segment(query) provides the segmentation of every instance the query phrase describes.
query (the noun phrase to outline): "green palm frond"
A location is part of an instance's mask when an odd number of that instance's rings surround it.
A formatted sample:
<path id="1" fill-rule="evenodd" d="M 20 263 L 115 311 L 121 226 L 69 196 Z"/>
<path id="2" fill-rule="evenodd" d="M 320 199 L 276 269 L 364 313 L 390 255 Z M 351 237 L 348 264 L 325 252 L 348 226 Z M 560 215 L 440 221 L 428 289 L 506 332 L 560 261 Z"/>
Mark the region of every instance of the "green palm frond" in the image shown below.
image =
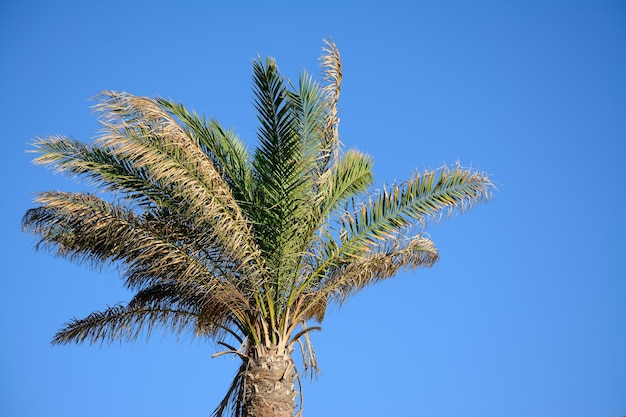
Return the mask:
<path id="1" fill-rule="evenodd" d="M 273 267 L 277 268 L 280 261 L 280 249 L 284 243 L 283 238 L 285 223 L 285 216 L 293 204 L 289 195 L 297 185 L 298 177 L 293 171 L 298 159 L 299 143 L 296 133 L 297 129 L 292 110 L 287 99 L 288 91 L 283 78 L 279 73 L 274 60 L 268 59 L 264 64 L 260 59 L 254 63 L 255 104 L 260 124 L 258 135 L 260 144 L 253 157 L 254 174 L 256 181 L 255 205 L 259 208 L 255 216 L 255 224 L 259 242 L 268 257 L 272 258 Z"/>
<path id="2" fill-rule="evenodd" d="M 303 78 L 299 91 L 290 91 L 273 60 L 269 59 L 265 62 L 260 61 L 254 62 L 255 103 L 259 116 L 259 146 L 254 154 L 253 163 L 257 183 L 254 204 L 254 223 L 258 241 L 272 269 L 274 277 L 270 279 L 274 284 L 276 297 L 283 292 L 284 283 L 289 279 L 298 263 L 307 231 L 303 226 L 311 223 L 316 181 L 313 176 L 317 168 L 316 162 L 319 146 L 319 136 L 316 132 L 320 127 L 313 122 L 312 117 L 322 111 L 318 108 L 321 103 L 320 93 L 315 85 Z"/>
<path id="3" fill-rule="evenodd" d="M 336 245 L 335 240 L 330 236 L 329 221 L 335 212 L 338 212 L 343 203 L 365 191 L 372 181 L 372 170 L 373 161 L 366 155 L 354 150 L 349 150 L 326 171 L 319 179 L 318 195 L 310 205 L 314 210 L 314 216 L 307 222 L 302 222 L 298 225 L 305 235 L 304 244 L 298 252 L 300 256 L 300 263 L 297 269 L 301 275 L 293 280 L 292 286 L 289 292 L 288 305 L 292 305 L 298 296 L 307 290 L 315 276 L 311 276 L 309 272 L 304 272 L 315 268 L 315 261 L 311 260 L 310 254 L 317 251 L 325 251 L 327 254 L 317 255 L 323 259 L 329 258 L 336 247 L 332 249 L 332 245 Z"/>
<path id="4" fill-rule="evenodd" d="M 443 168 L 437 171 L 428 171 L 422 174 L 418 173 L 406 183 L 385 188 L 378 195 L 362 205 L 352 204 L 352 211 L 346 211 L 341 219 L 342 229 L 346 231 L 346 236 L 342 243 L 343 252 L 347 255 L 358 255 L 369 247 L 394 236 L 399 232 L 417 225 L 423 226 L 429 221 L 436 221 L 441 218 L 464 212 L 476 204 L 488 200 L 491 194 L 492 183 L 485 174 L 458 167 L 453 169 Z"/>
<path id="5" fill-rule="evenodd" d="M 324 181 L 320 187 L 323 197 L 321 205 L 321 220 L 326 220 L 329 215 L 338 210 L 340 205 L 366 191 L 368 187 L 372 184 L 373 178 L 372 172 L 373 162 L 370 157 L 356 150 L 347 150 L 342 156 L 328 171 L 328 175 L 324 177 Z"/>
<path id="6" fill-rule="evenodd" d="M 313 79 L 308 73 L 304 72 L 300 75 L 298 86 L 293 91 L 289 91 L 288 96 L 294 114 L 298 135 L 303 147 L 306 160 L 312 155 L 317 158 L 323 144 L 322 138 L 324 125 L 324 114 L 326 110 L 326 104 L 324 100 L 324 93 L 318 82 Z"/>
<path id="7" fill-rule="evenodd" d="M 370 259 L 373 254 L 381 253 L 380 247 L 396 247 L 397 240 L 416 227 L 422 229 L 428 221 L 435 221 L 444 216 L 448 216 L 465 211 L 475 204 L 486 200 L 490 197 L 492 185 L 488 177 L 481 173 L 457 167 L 451 170 L 447 168 L 415 175 L 412 179 L 403 184 L 386 188 L 367 202 L 359 204 L 351 200 L 347 210 L 341 214 L 339 224 L 339 236 L 327 235 L 314 256 L 309 257 L 309 267 L 312 271 L 297 293 L 299 295 L 310 289 L 334 281 L 330 278 L 350 264 L 357 265 L 365 259 Z M 418 266 L 422 264 L 409 263 Z"/>

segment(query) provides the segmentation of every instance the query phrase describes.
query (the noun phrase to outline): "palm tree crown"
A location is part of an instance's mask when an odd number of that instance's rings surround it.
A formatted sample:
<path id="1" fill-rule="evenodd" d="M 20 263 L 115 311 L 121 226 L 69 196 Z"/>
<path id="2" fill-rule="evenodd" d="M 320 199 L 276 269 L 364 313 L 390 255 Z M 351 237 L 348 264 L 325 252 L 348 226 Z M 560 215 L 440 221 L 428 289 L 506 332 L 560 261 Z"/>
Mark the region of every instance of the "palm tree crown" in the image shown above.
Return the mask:
<path id="1" fill-rule="evenodd" d="M 433 242 L 422 233 L 427 222 L 468 209 L 489 198 L 493 187 L 487 175 L 457 167 L 415 174 L 409 180 L 372 191 L 372 158 L 356 150 L 344 150 L 339 140 L 337 107 L 342 77 L 340 56 L 335 44 L 327 40 L 321 62 L 325 80 L 317 82 L 304 72 L 295 86 L 281 75 L 273 58 L 253 62 L 254 102 L 259 117 L 258 147 L 251 152 L 234 132 L 171 101 L 109 91 L 99 94 L 96 107 L 104 132 L 89 145 L 60 135 L 36 140 L 37 163 L 92 183 L 99 194 L 50 191 L 37 195 L 37 206 L 24 214 L 23 229 L 39 236 L 38 247 L 45 247 L 73 261 L 120 265 L 125 286 L 137 293 L 129 302 L 69 322 L 55 336 L 52 343 L 130 341 L 158 327 L 178 333 L 187 332 L 217 340 L 226 352 L 241 356 L 242 366 L 215 415 L 294 415 L 299 374 L 291 356 L 295 347 L 301 347 L 305 370 L 316 369 L 316 359 L 308 334 L 324 317 L 327 306 L 340 303 L 368 285 L 405 270 L 431 266 L 439 257 Z"/>

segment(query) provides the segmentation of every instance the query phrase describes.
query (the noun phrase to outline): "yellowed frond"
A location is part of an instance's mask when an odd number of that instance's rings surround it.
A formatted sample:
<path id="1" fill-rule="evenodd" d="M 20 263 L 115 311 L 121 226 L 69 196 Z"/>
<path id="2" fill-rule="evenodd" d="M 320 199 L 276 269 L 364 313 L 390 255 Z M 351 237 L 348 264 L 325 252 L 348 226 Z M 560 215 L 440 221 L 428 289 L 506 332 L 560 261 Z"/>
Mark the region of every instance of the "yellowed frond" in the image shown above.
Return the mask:
<path id="1" fill-rule="evenodd" d="M 113 153 L 125 159 L 133 160 L 134 164 L 147 170 L 152 178 L 171 187 L 172 191 L 178 194 L 178 208 L 185 207 L 185 213 L 197 223 L 207 225 L 206 230 L 218 239 L 220 246 L 226 249 L 231 259 L 238 259 L 241 270 L 250 280 L 260 277 L 263 266 L 259 250 L 254 240 L 250 225 L 224 179 L 208 157 L 202 151 L 195 139 L 189 136 L 176 120 L 153 99 L 108 91 L 101 94 L 99 104 L 94 107 L 101 115 L 101 122 L 105 130 L 97 142 L 100 146 L 111 148 Z"/>
<path id="2" fill-rule="evenodd" d="M 337 158 L 341 144 L 339 138 L 338 128 L 340 120 L 338 113 L 338 103 L 341 90 L 342 76 L 342 65 L 339 51 L 335 43 L 330 39 L 326 39 L 323 49 L 323 54 L 320 58 L 325 82 L 327 83 L 323 90 L 327 101 L 327 110 L 326 121 L 324 129 L 325 147 L 329 150 L 331 158 Z"/>

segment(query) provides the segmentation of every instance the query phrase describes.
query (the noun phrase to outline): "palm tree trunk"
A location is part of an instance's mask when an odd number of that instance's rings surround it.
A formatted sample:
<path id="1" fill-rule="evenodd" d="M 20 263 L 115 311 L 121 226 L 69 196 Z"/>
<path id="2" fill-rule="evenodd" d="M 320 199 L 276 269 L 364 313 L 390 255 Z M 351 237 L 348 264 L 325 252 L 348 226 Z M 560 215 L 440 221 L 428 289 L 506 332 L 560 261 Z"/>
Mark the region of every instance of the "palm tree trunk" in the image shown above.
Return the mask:
<path id="1" fill-rule="evenodd" d="M 285 348 L 275 347 L 257 347 L 248 360 L 247 369 L 244 374 L 243 417 L 293 417 L 296 403 L 295 372 L 290 354 Z"/>

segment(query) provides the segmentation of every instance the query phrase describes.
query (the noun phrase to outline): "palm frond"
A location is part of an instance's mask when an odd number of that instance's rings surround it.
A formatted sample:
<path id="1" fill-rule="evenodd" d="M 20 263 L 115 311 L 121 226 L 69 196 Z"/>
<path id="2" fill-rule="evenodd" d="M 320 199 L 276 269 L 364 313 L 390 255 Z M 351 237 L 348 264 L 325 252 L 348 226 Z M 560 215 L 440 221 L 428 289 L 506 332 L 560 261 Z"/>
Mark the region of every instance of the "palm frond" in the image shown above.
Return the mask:
<path id="1" fill-rule="evenodd" d="M 341 225 L 346 234 L 342 247 L 344 253 L 358 254 L 369 246 L 385 240 L 408 228 L 418 225 L 424 226 L 428 221 L 437 221 L 442 218 L 467 211 L 476 204 L 487 200 L 491 197 L 492 184 L 487 175 L 459 167 L 453 169 L 443 168 L 437 171 L 429 171 L 415 174 L 413 178 L 403 184 L 385 188 L 378 195 L 362 205 L 353 205 L 353 211 L 346 211 L 341 219 Z"/>
<path id="2" fill-rule="evenodd" d="M 71 343 L 111 343 L 117 341 L 133 341 L 143 334 L 148 339 L 156 328 L 172 331 L 179 335 L 185 332 L 193 332 L 195 321 L 197 317 L 194 311 L 173 309 L 166 306 L 138 307 L 122 306 L 118 305 L 107 309 L 101 312 L 95 312 L 83 319 L 73 319 L 57 332 L 52 341 L 54 345 L 63 345 Z"/>
<path id="3" fill-rule="evenodd" d="M 228 183 L 235 196 L 241 204 L 251 199 L 251 186 L 252 182 L 251 159 L 248 149 L 245 145 L 233 131 L 224 129 L 219 122 L 213 119 L 207 121 L 196 114 L 189 111 L 182 104 L 159 98 L 157 102 L 161 107 L 180 120 L 184 125 L 188 136 L 193 138 L 212 162 L 217 169 L 223 173 L 224 180 Z"/>
<path id="4" fill-rule="evenodd" d="M 349 150 L 328 169 L 318 180 L 318 195 L 309 205 L 312 215 L 307 219 L 303 219 L 296 225 L 302 232 L 302 245 L 296 249 L 300 263 L 295 270 L 300 272 L 300 276 L 293 280 L 288 297 L 288 305 L 292 305 L 300 294 L 308 288 L 308 279 L 312 278 L 308 273 L 302 271 L 314 268 L 315 262 L 311 262 L 309 254 L 316 251 L 328 251 L 328 244 L 336 243 L 328 231 L 329 221 L 343 203 L 365 191 L 372 181 L 372 159 L 362 153 L 354 150 Z M 321 255 L 322 259 L 329 257 Z"/>
<path id="5" fill-rule="evenodd" d="M 258 330 L 250 320 L 256 313 L 253 306 L 243 290 L 242 291 L 230 282 L 223 282 L 203 294 L 202 300 L 196 304 L 199 310 L 198 332 L 202 334 L 209 333 L 215 337 L 230 335 L 234 337 L 241 343 L 245 340 L 255 340 L 259 338 Z"/>
<path id="6" fill-rule="evenodd" d="M 232 382 L 224 398 L 220 402 L 212 414 L 212 417 L 222 417 L 226 416 L 235 417 L 243 417 L 242 404 L 242 399 L 244 391 L 244 376 L 247 369 L 247 363 L 245 360 L 241 365 Z"/>
<path id="7" fill-rule="evenodd" d="M 340 230 L 339 236 L 327 235 L 323 243 L 309 259 L 311 272 L 299 288 L 297 294 L 302 294 L 322 282 L 332 282 L 330 278 L 338 268 L 342 268 L 353 263 L 357 265 L 365 259 L 370 267 L 372 254 L 381 253 L 380 247 L 395 246 L 398 239 L 416 227 L 423 228 L 428 221 L 435 221 L 444 216 L 448 216 L 468 210 L 475 204 L 489 199 L 493 185 L 488 177 L 482 173 L 457 167 L 451 170 L 444 168 L 440 170 L 417 174 L 410 180 L 403 184 L 385 188 L 379 195 L 360 205 L 351 202 L 347 210 L 341 215 L 339 224 Z M 377 273 L 385 270 L 379 269 Z"/>
<path id="8" fill-rule="evenodd" d="M 195 331 L 196 335 L 203 335 L 218 339 L 222 339 L 226 337 L 233 337 L 241 343 L 250 331 L 243 327 L 241 317 L 249 312 L 250 305 L 240 291 L 227 282 L 217 282 L 211 287 L 200 287 L 192 283 L 172 281 L 152 285 L 139 291 L 127 305 L 131 308 L 147 308 L 156 304 L 173 307 L 196 312 Z"/>
<path id="9" fill-rule="evenodd" d="M 325 80 L 327 84 L 324 90 L 327 102 L 327 112 L 324 131 L 325 147 L 328 151 L 328 159 L 333 159 L 338 157 L 341 144 L 339 140 L 338 126 L 340 121 L 338 114 L 338 102 L 341 90 L 342 77 L 343 77 L 342 65 L 339 51 L 335 43 L 330 39 L 326 39 L 323 54 L 320 58 Z"/>
<path id="10" fill-rule="evenodd" d="M 324 114 L 327 109 L 323 89 L 306 71 L 300 74 L 298 85 L 293 91 L 289 91 L 288 97 L 293 110 L 300 140 L 303 144 L 303 148 L 308 149 L 303 152 L 306 156 L 313 154 L 316 156 L 321 151 L 323 130 Z"/>
<path id="11" fill-rule="evenodd" d="M 254 154 L 253 165 L 257 184 L 254 203 L 255 229 L 258 241 L 272 269 L 274 277 L 272 281 L 279 287 L 299 257 L 291 257 L 296 251 L 291 249 L 300 247 L 300 226 L 310 216 L 311 204 L 307 204 L 313 193 L 310 175 L 315 167 L 316 152 L 311 152 L 311 139 L 304 140 L 300 135 L 303 129 L 310 129 L 310 122 L 299 117 L 307 118 L 305 108 L 314 105 L 309 97 L 296 95 L 288 90 L 286 83 L 272 59 L 268 59 L 265 63 L 258 61 L 254 63 L 255 104 L 259 115 L 259 146 Z"/>
<path id="12" fill-rule="evenodd" d="M 321 215 L 323 220 L 327 220 L 327 216 L 337 210 L 340 205 L 362 193 L 372 184 L 373 177 L 372 172 L 373 161 L 370 157 L 356 150 L 349 150 L 332 166 L 320 187 L 320 189 L 323 194 Z"/>
<path id="13" fill-rule="evenodd" d="M 418 235 L 411 238 L 399 237 L 390 242 L 388 241 L 377 250 L 373 250 L 365 256 L 345 264 L 339 265 L 331 269 L 328 279 L 320 284 L 320 289 L 316 294 L 317 298 L 322 299 L 323 303 L 332 302 L 343 303 L 346 299 L 368 286 L 382 280 L 395 276 L 401 270 L 414 270 L 421 267 L 431 267 L 439 258 L 438 252 L 432 241 L 425 237 Z M 312 305 L 320 301 L 312 299 Z"/>
<path id="14" fill-rule="evenodd" d="M 132 159 L 137 166 L 145 167 L 151 177 L 170 186 L 177 202 L 177 210 L 185 210 L 179 215 L 206 225 L 205 232 L 218 241 L 232 259 L 238 259 L 240 267 L 252 281 L 264 266 L 248 222 L 220 173 L 209 159 L 170 114 L 151 99 L 123 94 L 107 92 L 96 107 L 100 112 L 105 131 L 97 143 L 114 149 L 115 154 Z"/>
<path id="15" fill-rule="evenodd" d="M 146 167 L 136 165 L 131 157 L 120 155 L 116 155 L 112 149 L 107 147 L 89 145 L 71 138 L 60 136 L 53 136 L 46 138 L 40 138 L 35 142 L 33 151 L 40 154 L 33 162 L 39 165 L 50 166 L 57 172 L 66 174 L 79 180 L 85 178 L 101 190 L 107 192 L 117 192 L 124 196 L 128 201 L 145 208 L 156 205 L 164 207 L 172 207 L 177 205 L 172 193 L 172 185 L 165 184 L 150 176 Z"/>
<path id="16" fill-rule="evenodd" d="M 177 236 L 176 230 L 164 228 L 161 222 L 140 217 L 125 207 L 112 204 L 100 198 L 88 194 L 59 192 L 44 192 L 35 199 L 43 206 L 31 209 L 25 215 L 22 222 L 24 230 L 41 236 L 37 247 L 53 249 L 58 255 L 78 262 L 90 262 L 96 265 L 108 263 L 122 262 L 125 266 L 126 283 L 129 288 L 141 288 L 155 283 L 172 280 L 180 282 L 192 281 L 198 285 L 210 285 L 211 278 L 223 276 L 220 264 L 227 263 L 227 259 L 220 259 L 220 253 L 210 252 L 207 247 L 203 253 L 199 253 L 197 248 L 189 247 L 191 235 Z"/>
<path id="17" fill-rule="evenodd" d="M 297 133 L 297 127 L 291 103 L 288 98 L 289 92 L 284 77 L 279 73 L 277 65 L 273 59 L 269 58 L 264 62 L 260 59 L 254 62 L 254 84 L 255 106 L 258 113 L 259 127 L 258 133 L 259 145 L 253 159 L 256 166 L 256 175 L 264 178 L 259 182 L 270 195 L 281 192 L 288 185 L 283 183 L 291 180 L 291 164 L 297 161 L 297 157 L 300 150 L 300 142 Z M 266 172 L 270 167 L 272 171 Z"/>

